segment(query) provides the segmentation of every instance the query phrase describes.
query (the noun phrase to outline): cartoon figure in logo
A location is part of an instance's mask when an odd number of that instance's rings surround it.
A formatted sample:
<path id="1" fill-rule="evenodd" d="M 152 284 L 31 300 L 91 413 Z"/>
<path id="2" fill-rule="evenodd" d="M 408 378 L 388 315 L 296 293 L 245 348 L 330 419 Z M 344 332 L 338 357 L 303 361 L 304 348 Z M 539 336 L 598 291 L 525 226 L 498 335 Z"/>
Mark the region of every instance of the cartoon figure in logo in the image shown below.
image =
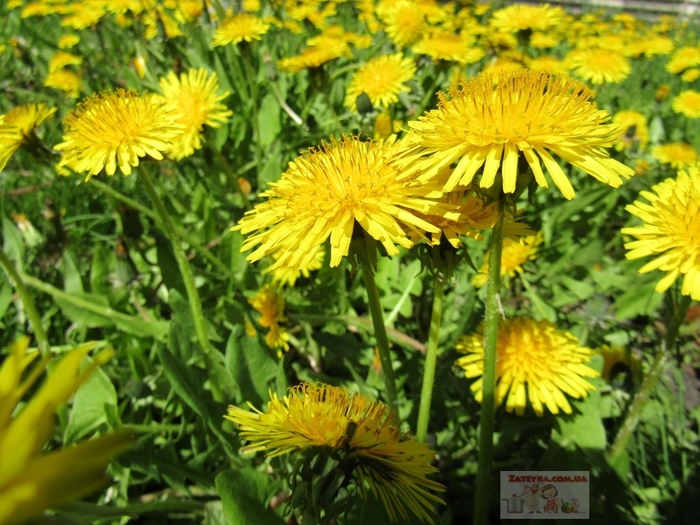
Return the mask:
<path id="1" fill-rule="evenodd" d="M 574 513 L 578 513 L 579 512 L 578 508 L 579 506 L 579 502 L 577 498 L 572 498 L 570 502 L 573 508 L 572 512 Z"/>
<path id="2" fill-rule="evenodd" d="M 556 488 L 551 484 L 547 484 L 542 487 L 542 498 L 547 500 L 547 501 L 544 507 L 544 513 L 558 513 L 557 497 L 558 493 Z"/>
<path id="3" fill-rule="evenodd" d="M 539 483 L 534 483 L 531 485 L 524 485 L 521 493 L 517 497 L 524 497 L 524 504 L 528 509 L 528 513 L 541 513 L 539 506 L 539 498 L 542 494 L 542 490 Z"/>

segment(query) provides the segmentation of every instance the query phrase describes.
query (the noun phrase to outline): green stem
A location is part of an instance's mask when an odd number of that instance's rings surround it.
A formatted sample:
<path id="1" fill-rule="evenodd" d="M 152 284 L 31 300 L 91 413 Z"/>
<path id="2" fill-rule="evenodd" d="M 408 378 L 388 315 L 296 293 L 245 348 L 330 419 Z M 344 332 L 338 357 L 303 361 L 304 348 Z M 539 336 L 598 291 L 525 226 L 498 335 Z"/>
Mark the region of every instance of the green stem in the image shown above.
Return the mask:
<path id="1" fill-rule="evenodd" d="M 376 265 L 371 263 L 376 260 L 376 242 L 365 233 L 364 240 L 358 238 L 354 241 L 356 249 L 354 251 L 360 263 L 368 300 L 368 304 L 373 324 L 386 390 L 387 404 L 398 413 L 397 390 L 391 355 L 378 289 L 375 278 L 375 271 Z"/>
<path id="2" fill-rule="evenodd" d="M 178 225 L 173 224 L 179 238 L 191 245 L 194 251 L 206 259 L 227 277 L 232 277 L 230 269 L 224 263 L 202 244 L 191 236 L 186 230 Z M 158 220 L 158 214 L 149 208 L 125 195 L 93 177 L 88 183 L 96 187 L 105 194 L 127 205 L 154 220 Z"/>
<path id="3" fill-rule="evenodd" d="M 38 347 L 42 355 L 46 355 L 50 349 L 49 341 L 46 333 L 42 325 L 41 317 L 28 290 L 25 285 L 22 278 L 7 255 L 0 246 L 0 264 L 8 275 L 9 279 L 13 282 L 18 295 L 24 307 L 25 313 L 33 328 Z"/>
<path id="4" fill-rule="evenodd" d="M 243 67 L 245 71 L 245 77 L 248 83 L 248 88 L 253 111 L 250 121 L 252 125 L 254 134 L 257 170 L 258 177 L 262 169 L 263 154 L 261 142 L 259 115 L 259 97 L 256 74 L 251 64 L 251 50 L 249 46 L 242 46 L 242 57 Z"/>
<path id="5" fill-rule="evenodd" d="M 657 382 L 665 367 L 666 362 L 674 350 L 680 326 L 684 320 L 691 301 L 690 296 L 681 296 L 680 301 L 676 304 L 671 318 L 668 325 L 664 341 L 657 351 L 650 369 L 646 375 L 628 410 L 608 453 L 608 460 L 612 465 L 621 457 L 639 422 L 642 412 L 655 388 Z"/>
<path id="6" fill-rule="evenodd" d="M 490 241 L 488 278 L 486 296 L 484 331 L 484 358 L 482 382 L 482 398 L 480 418 L 479 453 L 476 487 L 474 519 L 474 525 L 486 525 L 488 521 L 488 514 L 490 499 L 490 489 L 493 483 L 490 478 L 492 462 L 493 440 L 495 421 L 495 401 L 496 367 L 499 317 L 503 314 L 500 298 L 501 277 L 500 273 L 503 239 L 504 203 L 501 199 L 498 220 L 493 230 Z"/>
<path id="7" fill-rule="evenodd" d="M 215 351 L 210 342 L 208 336 L 200 297 L 196 287 L 193 273 L 173 223 L 164 205 L 157 192 L 150 175 L 144 167 L 140 166 L 137 170 L 139 178 L 150 198 L 166 235 L 170 241 L 180 271 L 182 276 L 189 302 L 198 342 L 202 349 L 207 370 L 211 375 L 215 369 L 213 362 Z M 220 385 L 213 375 L 210 382 L 215 398 L 221 397 Z"/>
<path id="8" fill-rule="evenodd" d="M 434 280 L 434 300 L 433 304 L 430 328 L 424 367 L 423 379 L 416 433 L 416 439 L 420 442 L 426 441 L 435 375 L 439 337 L 443 307 L 444 291 L 444 286 L 443 277 L 438 274 Z"/>

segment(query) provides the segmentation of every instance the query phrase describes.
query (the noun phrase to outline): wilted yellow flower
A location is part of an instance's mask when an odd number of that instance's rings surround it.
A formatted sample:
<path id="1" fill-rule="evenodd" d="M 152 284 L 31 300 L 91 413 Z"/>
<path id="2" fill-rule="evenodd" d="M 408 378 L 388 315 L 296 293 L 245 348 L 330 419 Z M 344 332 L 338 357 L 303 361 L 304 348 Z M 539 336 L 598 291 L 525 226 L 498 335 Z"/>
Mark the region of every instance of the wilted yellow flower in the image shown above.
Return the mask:
<path id="1" fill-rule="evenodd" d="M 54 147 L 64 153 L 59 166 L 67 166 L 77 172 L 87 172 L 88 178 L 99 173 L 104 169 L 107 175 L 113 175 L 118 168 L 125 175 L 130 175 L 133 166 L 138 166 L 140 157 L 149 156 L 157 160 L 163 159 L 163 153 L 171 149 L 173 140 L 183 132 L 185 126 L 178 122 L 179 117 L 162 97 L 154 94 L 140 95 L 136 92 L 120 89 L 115 92 L 108 92 L 96 94 L 87 99 L 65 117 L 63 142 Z"/>
<path id="2" fill-rule="evenodd" d="M 38 126 L 55 113 L 56 108 L 51 108 L 41 102 L 40 104 L 30 104 L 19 106 L 14 108 L 4 115 L 0 115 L 0 172 L 4 169 L 11 156 L 24 144 L 35 131 Z"/>
<path id="3" fill-rule="evenodd" d="M 132 441 L 131 432 L 123 430 L 66 448 L 44 451 L 54 432 L 56 410 L 67 401 L 92 373 L 112 355 L 112 351 L 105 351 L 96 356 L 90 364 L 81 370 L 81 363 L 94 344 L 85 344 L 69 352 L 60 359 L 40 388 L 36 390 L 21 408 L 17 408 L 43 372 L 49 359 L 38 359 L 37 365 L 30 369 L 29 365 L 38 358 L 38 353 L 28 353 L 29 338 L 23 338 L 12 346 L 0 369 L 0 457 L 2 461 L 0 472 L 0 524 L 21 523 L 33 518 L 39 519 L 45 510 L 84 496 L 99 489 L 107 480 L 103 474 L 111 458 L 127 449 Z"/>
<path id="4" fill-rule="evenodd" d="M 285 304 L 284 298 L 282 294 L 275 285 L 267 284 L 260 289 L 256 296 L 248 301 L 254 309 L 260 313 L 260 317 L 258 323 L 263 327 L 269 330 L 266 336 L 266 343 L 271 348 L 281 348 L 288 352 L 289 348 L 289 335 L 286 330 L 281 324 L 286 322 L 287 318 L 284 314 Z"/>
<path id="5" fill-rule="evenodd" d="M 423 521 L 434 523 L 434 505 L 443 501 L 432 492 L 445 490 L 441 484 L 427 478 L 438 470 L 431 465 L 436 455 L 428 447 L 400 429 L 400 422 L 396 413 L 384 404 L 350 392 L 344 388 L 320 384 L 303 383 L 293 388 L 281 401 L 273 392 L 266 412 L 261 412 L 251 405 L 253 412 L 229 405 L 227 418 L 237 424 L 242 439 L 251 442 L 241 451 L 254 452 L 263 450 L 272 457 L 306 450 L 312 448 L 332 451 L 347 468 L 346 474 L 352 477 L 361 495 L 366 496 L 366 486 L 382 501 L 391 520 L 408 519 L 408 510 Z"/>
<path id="6" fill-rule="evenodd" d="M 387 108 L 398 100 L 399 93 L 411 91 L 405 83 L 415 77 L 416 69 L 413 59 L 405 58 L 401 53 L 392 55 L 386 55 L 375 58 L 360 67 L 353 77 L 347 90 L 345 101 L 345 106 L 352 110 L 357 112 L 356 101 L 361 94 L 365 93 L 376 108 Z"/>
<path id="7" fill-rule="evenodd" d="M 407 173 L 420 172 L 419 180 L 440 179 L 445 191 L 450 191 L 458 185 L 468 186 L 481 169 L 480 187 L 492 187 L 500 174 L 504 193 L 513 193 L 521 175 L 518 170 L 519 160 L 522 156 L 532 170 L 538 186 L 549 187 L 540 161 L 566 199 L 574 198 L 574 188 L 552 153 L 599 180 L 614 187 L 621 186 L 622 180 L 634 174 L 632 170 L 609 156 L 605 148 L 612 146 L 619 136 L 619 128 L 605 124 L 611 117 L 589 100 L 593 94 L 584 84 L 564 76 L 553 76 L 546 72 L 522 71 L 498 75 L 482 74 L 459 87 L 450 89 L 447 96 L 439 92 L 439 106 L 416 121 L 408 122 L 414 132 L 408 139 L 408 147 L 405 158 Z M 447 171 L 448 177 L 442 178 L 443 168 L 457 162 L 455 169 Z"/>
<path id="8" fill-rule="evenodd" d="M 597 372 L 587 365 L 593 353 L 591 349 L 579 345 L 575 337 L 568 332 L 560 331 L 553 323 L 525 318 L 515 318 L 499 322 L 496 368 L 496 385 L 495 399 L 498 406 L 506 400 L 506 411 L 524 415 L 528 399 L 536 415 L 543 416 L 545 407 L 554 415 L 561 411 L 571 415 L 572 409 L 565 395 L 578 399 L 585 397 L 596 388 L 584 378 L 599 376 Z M 458 351 L 467 355 L 457 360 L 456 364 L 464 369 L 466 378 L 480 378 L 470 386 L 477 400 L 481 403 L 484 354 L 482 323 L 475 334 L 462 337 L 456 345 Z"/>
<path id="9" fill-rule="evenodd" d="M 689 296 L 694 300 L 700 300 L 700 222 L 700 171 L 696 168 L 690 168 L 686 171 L 680 171 L 675 179 L 670 178 L 652 187 L 651 191 L 640 192 L 640 196 L 649 202 L 636 201 L 624 209 L 639 218 L 645 223 L 641 226 L 621 229 L 622 235 L 630 235 L 637 239 L 625 244 L 627 259 L 636 259 L 651 256 L 655 258 L 641 268 L 639 272 L 644 273 L 654 270 L 661 270 L 667 273 L 656 285 L 656 291 L 665 292 L 679 277 L 683 277 L 681 293 Z"/>
<path id="10" fill-rule="evenodd" d="M 177 117 L 177 122 L 184 125 L 183 131 L 172 139 L 173 144 L 168 154 L 172 159 L 179 160 L 193 154 L 195 150 L 201 149 L 202 129 L 204 125 L 217 128 L 227 121 L 233 114 L 221 101 L 229 96 L 229 92 L 219 93 L 219 87 L 217 74 L 203 69 L 192 69 L 178 77 L 172 70 L 166 77 L 160 79 L 160 87 L 164 98 L 173 108 L 173 112 Z"/>

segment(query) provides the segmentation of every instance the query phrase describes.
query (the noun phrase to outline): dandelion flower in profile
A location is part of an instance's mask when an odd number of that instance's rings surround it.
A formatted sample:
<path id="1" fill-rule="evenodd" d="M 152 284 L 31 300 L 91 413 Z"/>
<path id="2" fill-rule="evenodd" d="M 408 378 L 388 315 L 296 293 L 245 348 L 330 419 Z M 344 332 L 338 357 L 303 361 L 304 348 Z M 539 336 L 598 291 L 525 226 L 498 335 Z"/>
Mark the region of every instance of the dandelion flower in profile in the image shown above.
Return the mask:
<path id="1" fill-rule="evenodd" d="M 654 258 L 639 269 L 640 274 L 656 270 L 667 272 L 655 287 L 658 292 L 665 292 L 678 278 L 683 277 L 681 293 L 689 296 L 694 300 L 700 300 L 700 210 L 700 171 L 694 167 L 684 171 L 679 171 L 676 178 L 670 178 L 652 187 L 651 191 L 644 191 L 639 194 L 648 202 L 638 200 L 624 209 L 643 221 L 643 226 L 622 228 L 622 234 L 631 236 L 636 239 L 625 244 L 627 259 Z"/>
<path id="2" fill-rule="evenodd" d="M 465 37 L 451 33 L 439 32 L 435 32 L 427 35 L 416 44 L 413 48 L 414 53 L 427 55 L 436 61 L 444 60 L 456 62 L 460 64 L 469 64 L 477 62 L 484 57 L 485 53 L 481 48 L 473 44 L 472 37 Z"/>
<path id="3" fill-rule="evenodd" d="M 32 388 L 45 369 L 49 359 L 37 359 L 39 354 L 28 352 L 29 338 L 23 338 L 11 346 L 0 367 L 0 455 L 2 462 L 0 473 L 0 523 L 23 523 L 30 519 L 42 517 L 44 510 L 58 506 L 96 491 L 108 481 L 104 474 L 110 459 L 128 448 L 132 443 L 131 432 L 123 430 L 69 447 L 46 451 L 46 447 L 54 432 L 56 412 L 112 353 L 108 351 L 98 354 L 90 365 L 80 368 L 84 357 L 94 345 L 86 344 L 68 352 L 53 366 L 49 375 L 38 390 Z M 31 396 L 24 396 L 32 390 Z M 29 366 L 36 361 L 36 366 Z"/>
<path id="4" fill-rule="evenodd" d="M 384 404 L 350 392 L 344 388 L 321 384 L 303 383 L 293 388 L 281 401 L 273 392 L 266 411 L 262 412 L 251 406 L 253 412 L 229 405 L 227 418 L 237 424 L 242 439 L 250 442 L 241 451 L 254 452 L 264 450 L 271 457 L 313 449 L 325 450 L 338 457 L 362 496 L 366 497 L 367 487 L 384 505 L 392 521 L 400 518 L 407 520 L 409 511 L 422 520 L 434 523 L 434 505 L 444 502 L 432 492 L 443 492 L 445 487 L 427 477 L 438 470 L 431 465 L 436 456 L 428 447 L 400 429 L 400 422 L 396 413 Z"/>
<path id="5" fill-rule="evenodd" d="M 28 141 L 38 127 L 42 123 L 56 112 L 56 108 L 50 108 L 44 103 L 22 105 L 14 108 L 4 115 L 0 115 L 0 171 L 2 171 L 11 157 L 22 145 Z"/>
<path id="6" fill-rule="evenodd" d="M 670 58 L 666 66 L 666 70 L 670 73 L 679 74 L 685 70 L 700 65 L 700 48 L 693 46 L 685 46 L 676 50 Z"/>
<path id="7" fill-rule="evenodd" d="M 286 330 L 281 324 L 287 320 L 284 314 L 285 304 L 284 297 L 276 286 L 268 284 L 261 288 L 255 296 L 248 301 L 255 310 L 260 313 L 260 317 L 258 321 L 259 325 L 269 330 L 266 336 L 266 344 L 271 348 L 280 348 L 285 351 L 289 351 L 289 335 Z"/>
<path id="8" fill-rule="evenodd" d="M 172 140 L 173 144 L 167 155 L 176 160 L 192 155 L 194 151 L 201 148 L 202 130 L 204 125 L 216 128 L 227 121 L 233 114 L 221 101 L 229 96 L 229 92 L 219 93 L 219 87 L 217 74 L 203 69 L 193 69 L 178 76 L 172 71 L 165 77 L 160 79 L 160 86 L 164 99 L 170 104 L 174 106 L 174 113 L 179 116 L 178 122 L 185 126 L 183 131 Z"/>
<path id="9" fill-rule="evenodd" d="M 328 62 L 349 54 L 349 48 L 347 43 L 342 40 L 333 40 L 327 39 L 324 45 L 312 45 L 303 49 L 298 55 L 281 59 L 276 63 L 278 67 L 282 72 L 295 73 L 307 69 L 312 69 L 317 68 Z"/>
<path id="10" fill-rule="evenodd" d="M 662 164 L 668 164 L 675 169 L 682 169 L 693 165 L 697 162 L 698 156 L 697 152 L 692 145 L 682 142 L 674 142 L 653 147 L 651 151 L 653 156 Z"/>
<path id="11" fill-rule="evenodd" d="M 261 40 L 262 36 L 269 30 L 270 24 L 259 17 L 251 14 L 243 13 L 231 16 L 225 19 L 217 29 L 213 38 L 213 46 L 221 46 L 231 44 L 237 45 L 241 42 L 251 42 L 255 40 Z"/>
<path id="12" fill-rule="evenodd" d="M 359 96 L 364 93 L 368 96 L 373 106 L 383 109 L 398 101 L 398 93 L 410 91 L 406 83 L 415 76 L 416 68 L 413 60 L 398 54 L 376 57 L 360 67 L 353 77 L 346 93 L 345 106 L 352 110 L 357 112 L 356 101 Z"/>
<path id="13" fill-rule="evenodd" d="M 78 98 L 83 87 L 81 77 L 76 73 L 68 69 L 60 69 L 49 72 L 43 83 L 44 86 L 56 89 L 63 92 L 70 98 Z"/>
<path id="14" fill-rule="evenodd" d="M 649 133 L 646 116 L 642 113 L 634 110 L 626 110 L 615 113 L 612 122 L 621 128 L 621 133 L 615 145 L 615 149 L 619 151 L 630 149 L 644 149 L 648 143 L 649 137 Z"/>
<path id="15" fill-rule="evenodd" d="M 444 191 L 450 191 L 458 185 L 468 186 L 483 167 L 479 183 L 484 189 L 495 185 L 497 175 L 502 175 L 502 188 L 505 193 L 513 193 L 517 185 L 519 157 L 523 157 L 530 167 L 539 186 L 549 187 L 541 163 L 566 199 L 574 198 L 574 188 L 552 153 L 602 182 L 618 188 L 624 179 L 633 175 L 634 171 L 610 157 L 605 148 L 612 146 L 619 136 L 619 127 L 604 124 L 610 119 L 610 115 L 590 101 L 593 94 L 584 84 L 564 76 L 555 77 L 545 72 L 519 71 L 497 75 L 482 74 L 457 87 L 450 88 L 447 96 L 439 92 L 439 106 L 416 121 L 408 122 L 414 133 L 409 137 L 405 158 L 407 173 L 421 172 L 420 181 L 441 176 L 442 168 L 457 163 L 444 179 Z"/>
<path id="16" fill-rule="evenodd" d="M 572 51 L 567 58 L 572 73 L 577 77 L 596 85 L 608 83 L 619 83 L 626 79 L 631 73 L 631 66 L 629 60 L 622 54 L 609 49 L 595 48 L 597 49 L 578 50 Z"/>
<path id="17" fill-rule="evenodd" d="M 140 157 L 149 156 L 157 160 L 163 160 L 163 153 L 172 149 L 172 141 L 183 132 L 185 126 L 178 122 L 179 117 L 162 97 L 154 94 L 140 95 L 136 92 L 120 89 L 116 91 L 95 94 L 83 102 L 65 117 L 63 142 L 54 147 L 64 155 L 58 167 L 67 166 L 77 172 L 87 172 L 88 178 L 99 173 L 104 169 L 107 175 L 113 175 L 118 168 L 125 175 L 130 175 L 133 167 L 138 166 Z"/>
<path id="18" fill-rule="evenodd" d="M 400 150 L 400 144 L 391 140 L 380 142 L 364 142 L 354 138 L 344 137 L 309 151 L 291 163 L 279 181 L 272 183 L 270 189 L 260 195 L 267 200 L 258 203 L 233 229 L 249 235 L 242 247 L 242 251 L 257 247 L 247 258 L 251 263 L 273 253 L 275 260 L 269 270 L 283 267 L 298 269 L 306 267 L 315 258 L 323 243 L 330 238 L 330 266 L 336 267 L 348 253 L 355 228 L 360 227 L 382 244 L 389 255 L 398 255 L 398 245 L 409 249 L 413 244 L 407 231 L 422 237 L 428 232 L 437 232 L 438 228 L 422 219 L 418 215 L 448 215 L 452 208 L 425 197 L 429 191 L 409 178 L 398 179 L 400 172 L 394 161 Z"/>
<path id="19" fill-rule="evenodd" d="M 527 262 L 536 258 L 538 246 L 543 242 L 543 237 L 540 232 L 539 234 L 526 237 L 522 239 L 515 239 L 511 238 L 505 239 L 502 248 L 500 274 L 501 278 L 507 276 L 512 279 L 518 274 L 523 273 L 523 265 Z M 479 271 L 472 280 L 472 284 L 477 287 L 483 287 L 487 282 L 487 278 L 488 264 L 490 252 L 487 252 L 484 259 L 482 266 Z"/>
<path id="20" fill-rule="evenodd" d="M 672 107 L 675 112 L 680 113 L 689 118 L 695 119 L 700 118 L 700 92 L 692 90 L 685 90 L 673 99 Z"/>
<path id="21" fill-rule="evenodd" d="M 578 399 L 586 397 L 595 387 L 584 378 L 599 376 L 594 369 L 587 365 L 593 352 L 590 348 L 580 346 L 575 337 L 569 333 L 558 329 L 553 323 L 525 318 L 515 318 L 499 322 L 496 370 L 496 387 L 495 398 L 497 405 L 506 402 L 506 411 L 524 415 L 528 398 L 535 413 L 539 416 L 543 416 L 545 407 L 553 414 L 563 413 L 572 414 L 572 408 L 566 396 Z M 483 322 L 475 334 L 462 337 L 455 348 L 466 355 L 457 360 L 456 364 L 462 368 L 467 378 L 480 378 L 470 386 L 477 400 L 482 400 L 483 351 Z"/>
<path id="22" fill-rule="evenodd" d="M 514 33 L 527 30 L 547 30 L 559 25 L 564 15 L 564 10 L 559 7 L 552 7 L 547 4 L 539 6 L 519 5 L 515 4 L 498 10 L 493 13 L 489 22 L 491 26 L 499 31 Z"/>

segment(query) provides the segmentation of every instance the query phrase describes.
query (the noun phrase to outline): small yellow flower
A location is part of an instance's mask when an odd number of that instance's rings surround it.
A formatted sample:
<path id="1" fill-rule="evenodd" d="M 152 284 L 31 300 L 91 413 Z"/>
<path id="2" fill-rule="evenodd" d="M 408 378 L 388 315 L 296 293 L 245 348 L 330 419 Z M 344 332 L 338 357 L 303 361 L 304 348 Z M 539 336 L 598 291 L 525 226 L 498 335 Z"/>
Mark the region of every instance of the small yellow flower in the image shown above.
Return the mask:
<path id="1" fill-rule="evenodd" d="M 670 73 L 679 74 L 685 70 L 700 65 L 700 48 L 693 46 L 685 46 L 678 49 L 674 52 L 666 66 L 666 70 Z"/>
<path id="2" fill-rule="evenodd" d="M 26 402 L 21 402 L 45 369 L 49 359 L 38 359 L 36 366 L 30 369 L 30 363 L 37 361 L 38 353 L 28 353 L 29 338 L 23 338 L 13 345 L 0 367 L 0 456 L 3 465 L 0 471 L 0 524 L 23 523 L 30 519 L 40 519 L 44 511 L 89 494 L 103 486 L 106 480 L 104 472 L 111 458 L 127 449 L 132 443 L 131 431 L 123 430 L 66 448 L 44 451 L 54 432 L 56 412 L 89 377 L 97 367 L 109 359 L 113 352 L 105 351 L 97 355 L 89 365 L 81 370 L 81 363 L 94 344 L 85 344 L 69 352 L 60 359 L 40 388 L 36 390 Z"/>
<path id="3" fill-rule="evenodd" d="M 631 66 L 628 59 L 621 53 L 601 48 L 599 49 L 577 50 L 571 52 L 567 58 L 570 65 L 570 69 L 574 75 L 585 81 L 590 81 L 592 84 L 599 85 L 607 83 L 617 83 L 621 82 L 627 78 L 631 72 Z"/>
<path id="4" fill-rule="evenodd" d="M 37 127 L 56 112 L 56 108 L 51 108 L 41 102 L 40 104 L 30 104 L 19 106 L 14 108 L 4 115 L 0 115 L 0 172 L 4 169 L 11 156 L 30 138 L 35 131 Z"/>
<path id="5" fill-rule="evenodd" d="M 59 166 L 67 166 L 77 172 L 87 172 L 87 179 L 103 170 L 109 175 L 114 175 L 118 167 L 125 176 L 131 174 L 132 167 L 138 166 L 140 157 L 149 156 L 157 160 L 163 160 L 163 153 L 172 149 L 172 142 L 186 127 L 178 121 L 179 117 L 162 97 L 154 94 L 140 95 L 136 92 L 120 89 L 114 92 L 95 94 L 82 103 L 65 117 L 63 142 L 54 147 L 64 154 Z"/>
<path id="6" fill-rule="evenodd" d="M 254 309 L 260 313 L 260 317 L 258 321 L 261 327 L 270 329 L 266 335 L 266 343 L 271 348 L 280 348 L 285 351 L 289 351 L 289 335 L 286 330 L 280 323 L 285 323 L 287 319 L 284 314 L 285 304 L 284 298 L 276 286 L 268 284 L 260 289 L 256 296 L 248 301 Z"/>
<path id="7" fill-rule="evenodd" d="M 280 400 L 273 392 L 266 412 L 261 412 L 251 405 L 253 412 L 229 405 L 227 418 L 238 425 L 241 438 L 250 442 L 241 451 L 250 453 L 264 450 L 272 457 L 313 448 L 328 449 L 340 457 L 349 459 L 349 473 L 355 481 L 361 496 L 366 497 L 366 485 L 383 503 L 391 520 L 408 519 L 408 510 L 423 521 L 434 523 L 433 505 L 444 502 L 432 492 L 444 490 L 444 486 L 426 477 L 438 471 L 432 465 L 435 455 L 426 445 L 400 430 L 400 422 L 397 415 L 384 404 L 350 392 L 344 388 L 320 384 L 303 383 L 291 389 L 289 395 Z"/>
<path id="8" fill-rule="evenodd" d="M 219 87 L 217 74 L 203 69 L 193 69 L 178 76 L 172 71 L 165 77 L 160 79 L 160 87 L 164 98 L 173 108 L 173 113 L 178 116 L 177 122 L 184 125 L 183 131 L 172 139 L 173 144 L 167 154 L 176 161 L 193 154 L 195 150 L 201 149 L 202 129 L 204 125 L 217 128 L 234 114 L 220 102 L 229 96 L 229 92 L 218 93 Z"/>
<path id="9" fill-rule="evenodd" d="M 307 69 L 313 69 L 319 67 L 328 62 L 349 54 L 349 48 L 347 43 L 343 40 L 337 40 L 327 39 L 322 44 L 312 45 L 303 49 L 299 55 L 281 59 L 277 63 L 278 68 L 283 72 L 294 73 Z"/>
<path id="10" fill-rule="evenodd" d="M 237 45 L 241 42 L 251 42 L 255 40 L 261 40 L 262 36 L 269 30 L 270 24 L 257 16 L 245 13 L 241 13 L 236 15 L 226 18 L 217 29 L 213 39 L 213 46 L 221 46 L 231 44 Z"/>
<path id="11" fill-rule="evenodd" d="M 584 378 L 599 376 L 597 372 L 587 364 L 593 353 L 591 349 L 580 346 L 574 336 L 567 332 L 561 331 L 552 323 L 525 318 L 514 318 L 499 323 L 496 369 L 497 383 L 495 397 L 498 406 L 506 401 L 506 411 L 524 415 L 528 398 L 536 415 L 543 416 L 545 407 L 553 414 L 558 414 L 560 410 L 567 414 L 573 413 L 565 394 L 578 400 L 596 388 Z M 456 345 L 458 351 L 467 355 L 457 360 L 456 364 L 462 368 L 467 378 L 480 378 L 470 386 L 477 400 L 482 401 L 482 381 L 484 356 L 483 322 L 475 334 L 462 337 Z"/>
<path id="12" fill-rule="evenodd" d="M 700 92 L 692 90 L 685 90 L 673 99 L 672 107 L 675 112 L 680 113 L 689 118 L 695 119 L 700 118 Z"/>
<path id="13" fill-rule="evenodd" d="M 491 26 L 500 31 L 515 33 L 519 31 L 530 30 L 548 30 L 557 26 L 561 21 L 564 15 L 564 10 L 560 7 L 552 7 L 548 4 L 538 6 L 520 5 L 512 5 L 498 10 L 493 13 L 489 22 Z"/>
<path id="14" fill-rule="evenodd" d="M 654 270 L 661 270 L 667 273 L 656 285 L 657 292 L 665 292 L 679 277 L 683 277 L 681 293 L 689 296 L 694 300 L 700 300 L 700 222 L 700 171 L 696 168 L 690 168 L 686 171 L 679 171 L 676 179 L 670 178 L 652 187 L 651 191 L 644 191 L 639 194 L 649 202 L 636 201 L 624 209 L 642 220 L 644 224 L 638 227 L 622 228 L 622 234 L 634 236 L 635 240 L 625 244 L 627 259 L 635 259 L 653 256 L 652 260 L 639 269 L 639 273 L 645 273 Z"/>
<path id="15" fill-rule="evenodd" d="M 399 48 L 403 48 L 408 47 L 420 39 L 424 32 L 427 26 L 424 12 L 422 8 L 422 2 L 414 0 L 400 0 L 394 3 L 385 3 L 377 7 L 377 13 L 384 23 L 383 29 L 395 45 Z"/>
<path id="16" fill-rule="evenodd" d="M 501 278 L 507 276 L 512 279 L 518 274 L 523 272 L 523 265 L 527 262 L 536 258 L 538 246 L 544 241 L 541 232 L 536 235 L 527 237 L 520 240 L 509 238 L 504 240 L 502 249 L 500 274 Z M 487 251 L 482 266 L 479 271 L 472 280 L 472 284 L 477 287 L 483 287 L 487 282 L 487 277 L 489 254 Z"/>
<path id="17" fill-rule="evenodd" d="M 649 138 L 649 134 L 646 117 L 643 113 L 633 110 L 626 110 L 615 113 L 612 122 L 620 127 L 622 131 L 618 140 L 615 144 L 615 149 L 619 151 L 636 148 L 641 149 L 645 148 Z"/>
<path id="18" fill-rule="evenodd" d="M 674 142 L 653 147 L 651 151 L 653 156 L 662 164 L 668 164 L 675 169 L 682 169 L 693 165 L 697 162 L 698 156 L 697 152 L 694 147 L 689 144 L 681 142 Z"/>
<path id="19" fill-rule="evenodd" d="M 399 54 L 381 56 L 371 60 L 359 68 L 353 77 L 346 93 L 345 106 L 352 110 L 357 112 L 356 100 L 363 93 L 368 96 L 373 106 L 384 109 L 398 101 L 398 95 L 402 92 L 410 92 L 410 88 L 405 84 L 415 76 L 416 68 L 413 60 L 405 57 Z"/>
<path id="20" fill-rule="evenodd" d="M 69 97 L 74 98 L 78 98 L 82 89 L 82 81 L 80 76 L 71 70 L 65 69 L 59 69 L 49 73 L 43 83 L 47 87 L 53 88 L 63 92 Z"/>

